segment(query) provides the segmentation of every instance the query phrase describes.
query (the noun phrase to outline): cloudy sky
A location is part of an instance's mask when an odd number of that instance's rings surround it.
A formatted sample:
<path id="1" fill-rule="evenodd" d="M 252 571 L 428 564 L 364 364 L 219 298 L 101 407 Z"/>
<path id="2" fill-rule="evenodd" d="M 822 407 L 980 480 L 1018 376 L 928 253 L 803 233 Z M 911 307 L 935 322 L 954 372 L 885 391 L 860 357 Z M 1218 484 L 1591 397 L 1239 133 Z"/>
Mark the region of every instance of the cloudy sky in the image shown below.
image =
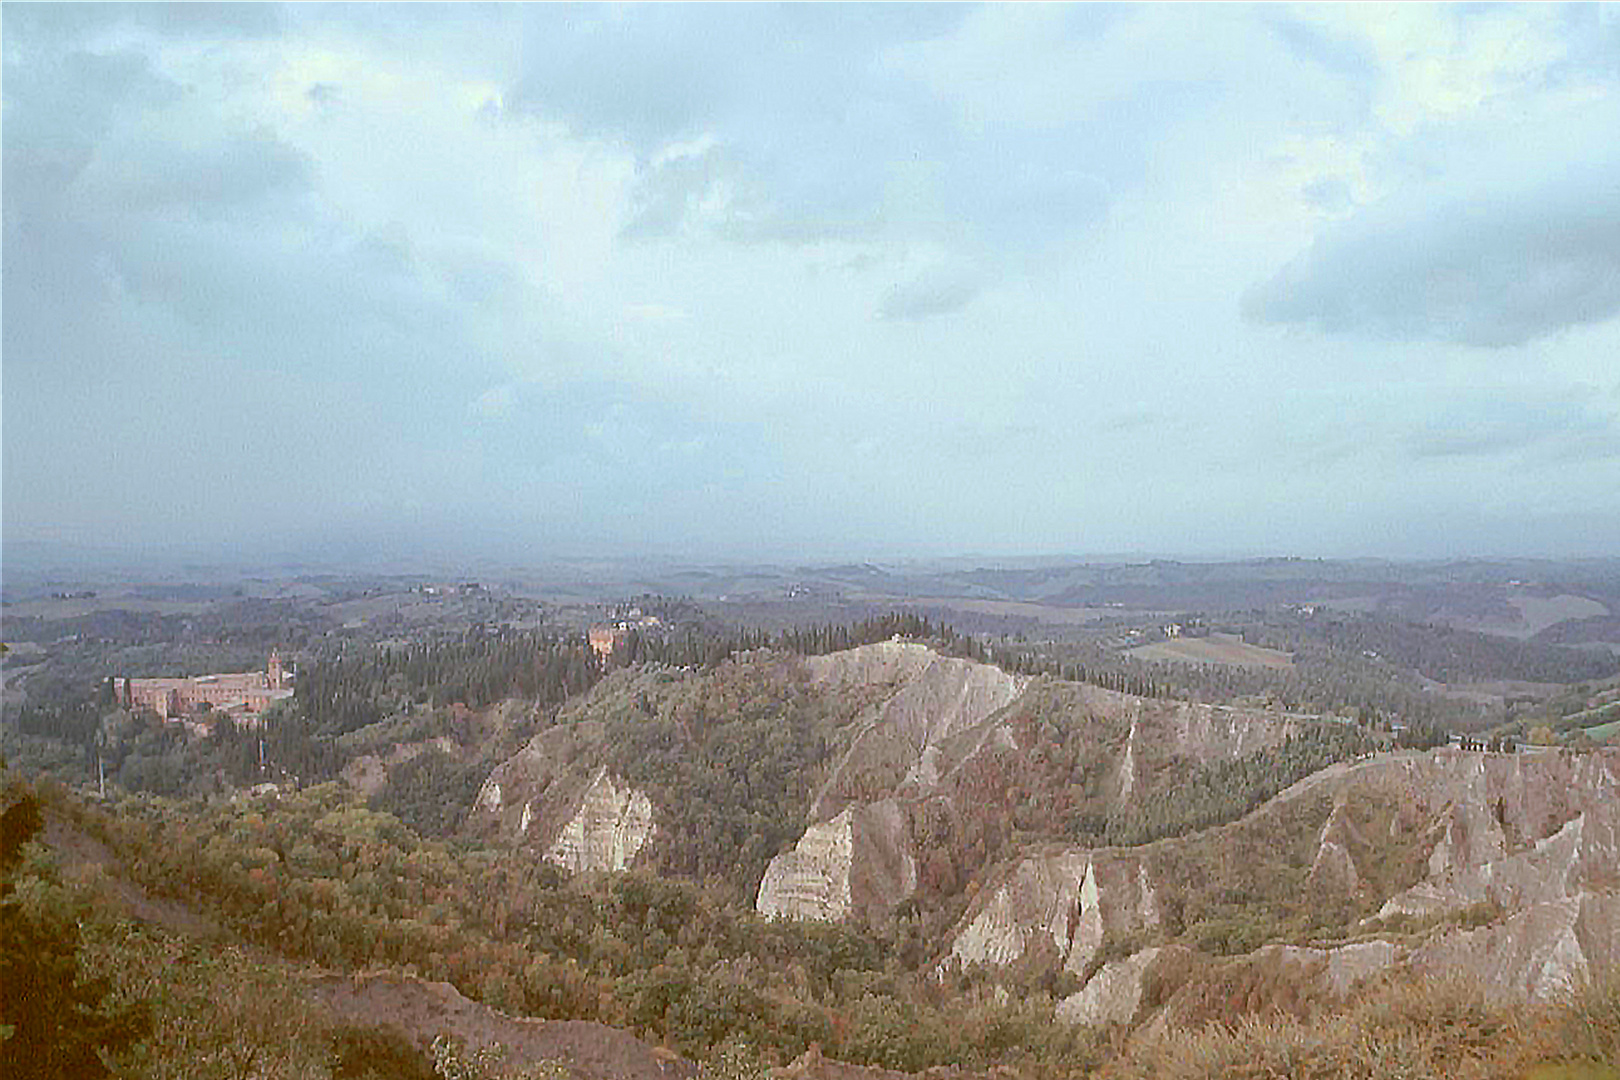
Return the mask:
<path id="1" fill-rule="evenodd" d="M 543 555 L 606 550 L 720 557 L 1089 552 L 1435 555 L 1620 553 L 1620 6 L 310 6 L 3 8 L 3 500 L 5 541 L 264 550 L 339 541 L 381 551 L 428 543 Z"/>

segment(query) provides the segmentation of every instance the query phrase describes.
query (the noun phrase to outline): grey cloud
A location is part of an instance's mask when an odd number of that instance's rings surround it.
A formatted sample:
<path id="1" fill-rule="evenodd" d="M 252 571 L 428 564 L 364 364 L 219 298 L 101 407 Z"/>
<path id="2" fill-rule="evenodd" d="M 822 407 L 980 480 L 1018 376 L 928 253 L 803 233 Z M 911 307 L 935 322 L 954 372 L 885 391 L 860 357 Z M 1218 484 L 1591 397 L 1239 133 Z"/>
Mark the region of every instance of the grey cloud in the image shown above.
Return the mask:
<path id="1" fill-rule="evenodd" d="M 1172 421 L 1163 414 L 1155 411 L 1144 409 L 1121 413 L 1104 420 L 1098 425 L 1102 430 L 1114 432 L 1130 432 L 1167 426 Z"/>
<path id="2" fill-rule="evenodd" d="M 112 26 L 126 25 L 164 36 L 198 38 L 257 38 L 277 35 L 285 29 L 280 5 L 264 3 L 198 3 L 8 3 L 5 12 L 8 33 L 19 31 L 44 37 L 75 38 Z"/>
<path id="3" fill-rule="evenodd" d="M 1227 326 L 1220 275 L 1163 275 L 1166 258 L 1204 267 L 1264 241 L 1175 233 L 1210 176 L 1252 176 L 1258 151 L 1340 132 L 1367 151 L 1368 186 L 1410 191 L 1413 176 L 1472 176 L 1450 146 L 1416 153 L 1357 109 L 1366 92 L 1353 54 L 1240 8 L 1184 21 L 1125 6 L 1068 6 L 1020 30 L 995 9 L 887 5 L 754 7 L 292 7 L 275 16 L 295 40 L 212 43 L 235 30 L 161 27 L 146 8 L 63 16 L 80 29 L 33 29 L 5 7 L 4 321 L 7 525 L 164 538 L 184 505 L 187 535 L 226 540 L 277 530 L 373 535 L 503 525 L 517 551 L 534 541 L 756 545 L 769 531 L 837 542 L 1065 544 L 1078 520 L 1121 536 L 1206 534 L 1232 505 L 1293 505 L 1275 542 L 1342 543 L 1344 489 L 1364 489 L 1367 514 L 1472 505 L 1485 484 L 1612 513 L 1620 391 L 1597 351 L 1612 328 L 1571 341 L 1557 371 L 1601 385 L 1590 398 L 1546 392 L 1549 372 L 1518 371 L 1519 392 L 1454 399 L 1470 372 L 1446 363 L 1364 414 L 1365 373 L 1310 364 L 1311 342 Z M 1545 160 L 1544 183 L 1494 183 L 1493 195 L 1361 210 L 1322 246 L 1339 261 L 1311 272 L 1364 264 L 1399 293 L 1505 244 L 1539 267 L 1559 251 L 1530 224 L 1499 226 L 1521 193 L 1540 200 L 1517 217 L 1568 222 L 1583 195 L 1561 171 L 1603 140 L 1533 155 L 1495 134 L 1495 115 L 1465 139 L 1512 145 L 1514 161 Z M 915 429 L 945 467 L 921 474 L 877 432 Z M 366 71 L 366 81 L 267 83 L 318 55 L 320 71 Z M 947 69 L 924 45 L 960 21 L 961 66 Z M 1336 477 L 1299 483 L 1299 446 L 1315 443 L 1309 464 L 1339 461 Z M 1349 211 L 1348 185 L 1323 183 L 1298 194 Z M 1109 527 L 1136 484 L 1164 495 Z M 423 74 L 454 94 L 420 107 Z M 1420 362 L 1445 350 L 1357 349 Z M 264 493 L 297 486 L 268 523 Z M 1056 480 L 1018 462 L 1063 459 Z M 569 176 L 611 178 L 586 192 L 568 190 Z M 850 237 L 789 253 L 764 247 Z M 389 152 L 363 153 L 380 132 Z"/>
<path id="4" fill-rule="evenodd" d="M 645 166 L 635 189 L 634 209 L 621 234 L 631 240 L 667 237 L 688 230 L 705 231 L 732 242 L 805 244 L 831 239 L 923 239 L 971 250 L 980 261 L 1018 264 L 1061 248 L 1104 218 L 1113 197 L 1108 182 L 1064 159 L 1066 148 L 1055 150 L 1035 139 L 1006 137 L 990 147 L 925 123 L 911 128 L 892 116 L 881 124 L 858 125 L 815 142 L 815 153 L 780 147 L 750 136 Z M 927 158 L 939 165 L 905 180 L 910 161 Z"/>
<path id="5" fill-rule="evenodd" d="M 279 35 L 285 28 L 280 5 L 269 3 L 185 3 L 132 4 L 127 6 L 130 20 L 144 28 L 168 35 L 192 37 L 265 37 Z"/>
<path id="6" fill-rule="evenodd" d="M 882 319 L 914 321 L 952 313 L 966 307 L 980 292 L 981 286 L 971 275 L 957 271 L 946 271 L 921 275 L 910 281 L 895 285 L 883 296 L 878 313 Z"/>
<path id="7" fill-rule="evenodd" d="M 1039 252 L 1061 244 L 1075 234 L 1089 228 L 1104 216 L 1111 200 L 1110 186 L 1097 175 L 1063 165 L 1013 158 L 1006 162 L 1010 174 L 984 176 L 980 182 L 960 193 L 960 211 L 967 220 L 976 220 L 983 233 L 983 243 L 993 248 L 1013 245 L 1025 251 Z"/>
<path id="8" fill-rule="evenodd" d="M 7 50 L 4 142 L 4 347 L 8 376 L 27 370 L 58 394 L 150 347 L 160 352 L 199 353 L 277 373 L 311 368 L 359 381 L 436 347 L 464 355 L 473 350 L 448 343 L 460 333 L 460 316 L 437 298 L 402 235 L 359 236 L 319 208 L 313 164 L 303 154 L 264 128 L 235 129 L 197 107 L 196 98 L 156 75 L 138 53 L 100 55 L 78 51 L 16 55 Z M 335 349 L 351 367 L 329 365 Z"/>
<path id="9" fill-rule="evenodd" d="M 636 187 L 632 213 L 621 234 L 628 241 L 668 237 L 686 230 L 703 231 L 738 244 L 806 244 L 831 239 L 854 239 L 875 236 L 889 221 L 880 183 L 857 167 L 850 173 L 802 167 L 796 175 L 781 162 L 764 161 L 731 147 L 711 147 L 706 152 L 680 157 L 648 167 Z"/>
<path id="10" fill-rule="evenodd" d="M 630 217 L 620 233 L 625 239 L 634 240 L 667 237 L 680 229 L 718 178 L 719 170 L 715 154 L 708 152 L 681 156 L 649 167 L 634 191 L 634 206 Z"/>
<path id="11" fill-rule="evenodd" d="M 964 17 L 952 6 L 906 5 L 650 5 L 628 10 L 592 5 L 557 5 L 525 9 L 523 70 L 506 96 L 515 111 L 559 117 L 583 134 L 626 140 L 644 155 L 670 141 L 762 113 L 799 119 L 830 112 L 835 123 L 853 118 L 843 112 L 851 91 L 863 85 L 874 54 L 893 43 L 931 37 Z"/>
<path id="12" fill-rule="evenodd" d="M 1326 333 L 1412 341 L 1442 341 L 1489 348 L 1516 346 L 1572 327 L 1605 321 L 1620 312 L 1620 169 L 1587 167 L 1529 188 L 1513 187 L 1474 197 L 1453 196 L 1435 204 L 1382 207 L 1360 213 L 1321 238 L 1269 280 L 1250 289 L 1242 302 L 1245 316 L 1253 322 L 1312 327 Z"/>
<path id="13" fill-rule="evenodd" d="M 105 177 L 86 176 L 87 183 L 101 178 L 113 188 L 110 198 L 123 208 L 136 211 L 186 209 L 205 214 L 236 212 L 278 194 L 303 192 L 312 188 L 312 167 L 306 156 L 263 128 L 252 131 L 231 133 L 203 145 L 184 146 L 173 143 L 158 143 L 134 148 L 118 156 Z"/>
<path id="14" fill-rule="evenodd" d="M 755 425 L 721 421 L 647 387 L 611 379 L 524 379 L 487 390 L 472 403 L 473 412 L 482 418 L 476 435 L 486 455 L 488 474 L 480 479 L 496 489 L 524 484 L 539 475 L 568 478 L 570 483 L 589 482 L 598 497 L 615 499 L 627 511 L 646 514 L 678 493 L 694 491 L 717 481 L 748 482 L 762 468 L 778 468 L 777 453 Z"/>
<path id="15" fill-rule="evenodd" d="M 119 116 L 170 105 L 184 96 L 183 88 L 153 71 L 147 57 L 133 51 L 95 53 L 77 50 L 41 56 L 20 49 L 21 55 L 7 51 L 4 68 L 8 112 L 5 129 L 6 144 L 13 147 L 19 140 L 54 146 L 103 136 Z"/>
<path id="16" fill-rule="evenodd" d="M 79 180 L 95 165 L 98 148 L 116 126 L 183 98 L 180 88 L 153 73 L 144 57 L 128 51 L 103 56 L 80 51 L 36 53 L 38 35 L 12 26 L 9 8 L 6 25 L 3 217 L 6 272 L 0 279 L 6 316 L 3 325 L 5 364 L 38 364 L 54 357 L 70 358 L 74 365 L 102 366 L 111 360 L 89 342 L 101 303 L 113 293 L 114 284 L 96 226 L 82 213 Z"/>
<path id="17" fill-rule="evenodd" d="M 1620 76 L 1620 18 L 1616 18 L 1612 10 L 1600 4 L 1567 4 L 1558 6 L 1557 10 L 1567 52 L 1561 59 L 1550 66 L 1544 77 L 1546 84 L 1553 87 L 1571 85 L 1592 75 L 1612 79 Z"/>
<path id="18" fill-rule="evenodd" d="M 975 470 L 994 467 L 1008 459 L 1027 460 L 1050 444 L 1050 435 L 1041 425 L 1031 422 L 985 422 L 969 418 L 925 426 L 923 430 L 911 433 L 906 440 L 909 447 L 927 447 L 935 455 L 958 462 L 959 466 Z"/>
<path id="19" fill-rule="evenodd" d="M 669 140 L 693 133 L 736 93 L 735 66 L 724 46 L 738 29 L 717 21 L 712 9 L 643 8 L 634 16 L 608 7 L 570 6 L 531 11 L 526 29 L 523 72 L 506 95 L 506 106 L 513 111 L 559 117 L 585 135 L 626 139 L 644 153 Z M 757 21 L 758 12 L 744 11 L 737 20 L 740 25 Z"/>
<path id="20" fill-rule="evenodd" d="M 589 135 L 623 141 L 636 150 L 642 165 L 625 239 L 651 239 L 696 229 L 735 243 L 801 243 L 889 236 L 977 246 L 977 258 L 1050 247 L 1095 222 L 1109 199 L 1108 186 L 1094 171 L 1075 166 L 1079 149 L 1060 132 L 1000 132 L 989 138 L 959 130 L 953 112 L 900 67 L 883 60 L 892 45 L 925 41 L 961 20 L 961 12 L 925 8 L 854 5 L 833 8 L 639 9 L 633 19 L 600 8 L 534 16 L 525 73 L 506 99 L 511 113 L 550 115 Z M 714 141 L 704 152 L 661 159 L 657 150 L 700 135 Z"/>
<path id="21" fill-rule="evenodd" d="M 1412 436 L 1409 442 L 1409 448 L 1413 456 L 1420 458 L 1438 458 L 1492 456 L 1523 448 L 1546 438 L 1552 433 L 1546 428 L 1534 422 L 1519 424 L 1500 424 L 1480 430 L 1431 430 Z"/>

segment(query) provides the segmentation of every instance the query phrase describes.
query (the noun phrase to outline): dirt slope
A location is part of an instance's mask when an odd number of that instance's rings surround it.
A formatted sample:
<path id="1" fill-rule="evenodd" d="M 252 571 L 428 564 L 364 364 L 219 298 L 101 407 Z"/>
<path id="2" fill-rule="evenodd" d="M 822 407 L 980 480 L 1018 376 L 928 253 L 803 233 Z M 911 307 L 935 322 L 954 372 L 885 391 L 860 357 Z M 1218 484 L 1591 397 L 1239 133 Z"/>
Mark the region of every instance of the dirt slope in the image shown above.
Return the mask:
<path id="1" fill-rule="evenodd" d="M 513 1018 L 463 996 L 452 985 L 391 973 L 376 973 L 352 976 L 327 975 L 310 979 L 310 995 L 339 1018 L 362 1026 L 392 1026 L 422 1046 L 440 1034 L 448 1034 L 475 1048 L 490 1045 L 505 1046 L 504 1068 L 528 1067 L 547 1059 L 565 1062 L 575 1076 L 587 1080 L 661 1080 L 696 1076 L 694 1063 L 651 1045 L 619 1029 L 584 1021 L 549 1021 Z"/>

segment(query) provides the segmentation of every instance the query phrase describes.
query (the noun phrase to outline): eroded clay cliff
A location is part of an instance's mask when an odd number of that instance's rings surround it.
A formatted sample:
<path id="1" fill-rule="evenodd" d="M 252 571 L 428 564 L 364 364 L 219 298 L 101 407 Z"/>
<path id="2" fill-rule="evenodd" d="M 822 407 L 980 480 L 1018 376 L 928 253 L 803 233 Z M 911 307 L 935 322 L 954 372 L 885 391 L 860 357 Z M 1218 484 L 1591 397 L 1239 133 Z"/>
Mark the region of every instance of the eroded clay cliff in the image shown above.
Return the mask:
<path id="1" fill-rule="evenodd" d="M 652 836 L 654 827 L 652 803 L 646 794 L 615 782 L 604 769 L 599 772 L 574 813 L 545 852 L 545 859 L 571 873 L 594 871 L 619 871 L 627 868 Z"/>
<path id="2" fill-rule="evenodd" d="M 830 820 L 811 826 L 794 848 L 770 861 L 759 887 L 756 908 L 765 917 L 839 920 L 862 908 L 887 907 L 912 894 L 916 884 L 916 865 L 906 845 L 907 831 L 901 808 L 892 799 L 873 804 L 847 806 Z"/>
<path id="3" fill-rule="evenodd" d="M 627 869 L 656 834 L 655 810 L 649 797 L 599 767 L 582 776 L 573 765 L 577 745 L 594 737 L 585 725 L 568 728 L 553 728 L 536 736 L 519 753 L 496 768 L 482 786 L 475 802 L 470 827 L 539 851 L 544 859 L 569 873 Z"/>
<path id="4" fill-rule="evenodd" d="M 1234 1001 L 1278 1005 L 1345 998 L 1363 981 L 1395 968 L 1478 980 L 1496 993 L 1522 999 L 1548 999 L 1620 962 L 1620 753 L 1499 755 L 1449 750 L 1389 754 L 1323 771 L 1296 785 L 1238 824 L 1211 833 L 1133 849 L 1061 850 L 1024 858 L 995 876 L 963 919 L 946 959 L 963 964 L 1008 966 L 1043 948 L 1067 970 L 1089 978 L 1059 1005 L 1058 1016 L 1077 1023 L 1125 1023 L 1141 1017 L 1145 980 L 1158 971 L 1159 992 L 1183 1020 L 1230 1013 Z M 1098 946 L 1104 939 L 1164 941 L 1152 932 L 1165 903 L 1180 908 L 1186 883 L 1221 873 L 1220 860 L 1243 848 L 1245 834 L 1273 837 L 1284 846 L 1291 829 L 1315 847 L 1304 882 L 1327 902 L 1334 897 L 1375 905 L 1388 935 L 1330 947 L 1273 944 L 1243 956 L 1166 965 L 1176 954 L 1155 943 L 1097 967 Z M 1380 861 L 1403 849 L 1416 862 L 1418 881 L 1382 893 L 1391 877 Z M 1382 822 L 1383 835 L 1367 835 L 1371 822 Z"/>

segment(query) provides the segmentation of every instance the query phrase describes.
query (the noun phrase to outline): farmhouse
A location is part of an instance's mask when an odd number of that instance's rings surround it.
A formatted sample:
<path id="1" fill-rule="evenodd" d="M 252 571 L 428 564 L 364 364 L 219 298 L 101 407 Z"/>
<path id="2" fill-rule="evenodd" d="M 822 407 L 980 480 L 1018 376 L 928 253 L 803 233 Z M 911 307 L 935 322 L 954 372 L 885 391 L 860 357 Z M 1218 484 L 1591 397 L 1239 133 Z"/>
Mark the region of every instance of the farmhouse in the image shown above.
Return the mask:
<path id="1" fill-rule="evenodd" d="M 115 679 L 115 689 L 126 707 L 149 709 L 164 719 L 179 719 L 191 714 L 212 710 L 256 720 L 272 703 L 292 697 L 293 691 L 278 652 L 272 651 L 265 671 L 212 674 L 192 677 Z"/>
<path id="2" fill-rule="evenodd" d="M 598 624 L 590 627 L 588 634 L 589 645 L 602 660 L 608 658 L 625 636 L 626 631 L 620 627 Z"/>

